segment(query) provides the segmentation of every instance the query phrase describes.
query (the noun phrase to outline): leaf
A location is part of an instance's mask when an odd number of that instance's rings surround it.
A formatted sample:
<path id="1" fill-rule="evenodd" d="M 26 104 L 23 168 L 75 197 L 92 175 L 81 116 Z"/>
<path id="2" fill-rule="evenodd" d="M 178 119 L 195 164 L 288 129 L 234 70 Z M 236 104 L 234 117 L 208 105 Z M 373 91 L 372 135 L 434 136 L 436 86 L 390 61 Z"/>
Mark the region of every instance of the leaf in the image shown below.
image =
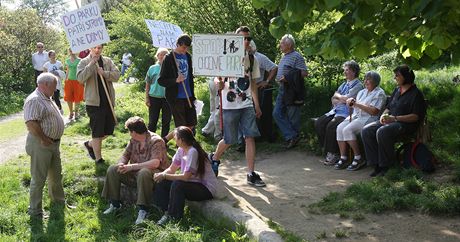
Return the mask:
<path id="1" fill-rule="evenodd" d="M 304 22 L 307 16 L 310 16 L 311 10 L 311 5 L 306 2 L 302 0 L 287 0 L 286 6 L 284 10 L 281 14 L 284 19 L 288 22 Z"/>
<path id="2" fill-rule="evenodd" d="M 435 60 L 439 58 L 441 56 L 442 52 L 440 49 L 433 45 L 429 45 L 425 48 L 424 53 L 427 55 L 432 59 Z"/>
<path id="3" fill-rule="evenodd" d="M 400 54 L 404 57 L 403 58 L 407 59 L 407 58 L 411 57 L 411 53 L 410 53 L 409 49 L 406 48 L 404 52 L 403 52 Z"/>
<path id="4" fill-rule="evenodd" d="M 331 10 L 335 7 L 339 5 L 341 2 L 341 0 L 326 0 L 325 2 L 327 10 Z"/>
<path id="5" fill-rule="evenodd" d="M 439 48 L 443 50 L 448 48 L 451 44 L 451 40 L 443 35 L 439 34 L 435 34 L 432 39 L 433 43 Z"/>
<path id="6" fill-rule="evenodd" d="M 420 49 L 423 43 L 422 40 L 416 37 L 414 37 L 407 40 L 406 44 L 409 49 Z"/>
<path id="7" fill-rule="evenodd" d="M 283 18 L 281 16 L 277 16 L 279 17 L 272 18 L 270 22 L 269 28 L 269 32 L 277 39 L 281 38 L 286 32 L 285 22 Z"/>
<path id="8" fill-rule="evenodd" d="M 374 50 L 373 49 L 373 45 L 368 41 L 363 41 L 354 47 L 352 52 L 354 56 L 355 56 L 358 58 L 363 59 L 373 54 Z"/>
<path id="9" fill-rule="evenodd" d="M 411 48 L 408 49 L 412 57 L 416 58 L 418 61 L 422 56 L 423 54 L 421 53 L 419 49 L 409 49 Z"/>

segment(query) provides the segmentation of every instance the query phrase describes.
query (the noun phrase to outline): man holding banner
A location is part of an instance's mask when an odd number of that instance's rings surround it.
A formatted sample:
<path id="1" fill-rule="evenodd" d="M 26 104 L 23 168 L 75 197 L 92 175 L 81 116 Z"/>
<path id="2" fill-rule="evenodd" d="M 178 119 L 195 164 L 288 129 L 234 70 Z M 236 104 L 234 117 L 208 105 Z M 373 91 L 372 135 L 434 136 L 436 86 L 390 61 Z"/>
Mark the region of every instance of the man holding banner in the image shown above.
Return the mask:
<path id="1" fill-rule="evenodd" d="M 165 87 L 165 96 L 167 101 L 170 106 L 176 127 L 182 126 L 186 126 L 194 130 L 194 128 L 197 123 L 197 117 L 195 108 L 192 102 L 195 100 L 194 91 L 194 80 L 192 64 L 192 58 L 188 51 L 189 47 L 191 46 L 192 40 L 189 35 L 183 34 L 178 37 L 175 49 L 165 56 L 158 81 L 161 86 Z M 164 138 L 166 142 L 173 138 L 173 133 L 171 132 Z"/>
<path id="2" fill-rule="evenodd" d="M 77 69 L 77 78 L 79 82 L 85 85 L 85 94 L 86 110 L 90 120 L 90 125 L 92 132 L 92 139 L 84 143 L 90 157 L 98 163 L 104 163 L 101 152 L 102 141 L 109 135 L 113 134 L 115 123 L 115 116 L 112 109 L 115 102 L 115 91 L 112 83 L 118 81 L 120 74 L 119 70 L 110 58 L 102 56 L 103 45 L 98 45 L 90 49 L 90 54 L 79 62 Z M 107 87 L 108 96 L 104 88 Z M 105 81 L 105 87 L 103 83 Z"/>
<path id="3" fill-rule="evenodd" d="M 259 64 L 253 55 L 245 55 L 243 64 L 245 77 L 237 78 L 218 78 L 218 87 L 221 91 L 223 115 L 223 139 L 219 142 L 215 153 L 208 154 L 212 164 L 220 164 L 219 159 L 230 146 L 238 142 L 238 134 L 240 130 L 245 140 L 245 154 L 247 162 L 247 183 L 252 186 L 261 187 L 267 186 L 255 171 L 255 152 L 256 154 L 255 137 L 261 136 L 256 123 L 256 118 L 260 117 L 262 113 L 259 105 L 258 96 L 258 89 L 255 80 L 260 77 L 260 73 Z M 245 42 L 249 41 L 247 38 Z"/>

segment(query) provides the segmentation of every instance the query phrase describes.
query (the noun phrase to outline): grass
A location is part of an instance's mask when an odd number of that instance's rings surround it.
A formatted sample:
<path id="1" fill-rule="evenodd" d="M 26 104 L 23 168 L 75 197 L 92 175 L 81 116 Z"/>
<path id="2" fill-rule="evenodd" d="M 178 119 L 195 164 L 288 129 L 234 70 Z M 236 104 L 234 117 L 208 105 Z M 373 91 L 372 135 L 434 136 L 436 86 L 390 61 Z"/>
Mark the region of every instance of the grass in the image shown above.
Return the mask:
<path id="1" fill-rule="evenodd" d="M 368 181 L 360 182 L 352 185 L 344 192 L 334 192 L 329 194 L 319 202 L 310 205 L 308 209 L 313 213 L 339 213 L 341 217 L 351 217 L 356 220 L 360 220 L 364 219 L 363 213 L 381 213 L 385 211 L 416 211 L 436 215 L 453 216 L 460 215 L 460 187 L 453 183 L 441 184 L 425 179 L 419 171 L 413 169 L 405 170 L 394 168 L 389 171 L 385 177 L 381 177 Z"/>
<path id="2" fill-rule="evenodd" d="M 106 139 L 103 144 L 103 156 L 108 164 L 98 165 L 88 158 L 82 146 L 83 141 L 89 138 L 90 132 L 88 125 L 88 118 L 83 117 L 66 128 L 61 145 L 61 155 L 63 170 L 63 182 L 67 203 L 76 205 L 76 209 L 68 209 L 60 205 L 51 203 L 47 195 L 45 186 L 43 197 L 43 204 L 45 211 L 49 211 L 50 218 L 42 220 L 29 218 L 27 213 L 30 179 L 29 156 L 21 155 L 0 166 L 0 173 L 3 174 L 0 189 L 0 241 L 111 241 L 249 241 L 245 227 L 223 219 L 209 221 L 196 211 L 191 212 L 186 209 L 184 218 L 178 223 L 173 223 L 163 228 L 156 226 L 155 222 L 162 216 L 159 212 L 153 211 L 149 214 L 147 223 L 143 226 L 134 226 L 134 221 L 137 215 L 137 211 L 134 205 L 125 204 L 119 214 L 106 216 L 102 215 L 102 211 L 107 208 L 107 201 L 100 196 L 103 185 L 100 178 L 104 176 L 108 165 L 116 162 L 129 140 L 129 136 L 123 126 L 126 119 L 133 115 L 146 116 L 147 110 L 139 92 L 135 90 L 139 87 L 135 85 L 121 85 L 117 87 L 118 93 L 125 93 L 117 99 L 117 116 L 119 120 L 114 135 Z M 18 127 L 8 126 L 11 131 L 9 138 L 19 135 L 18 130 L 25 127 L 21 121 Z M 175 150 L 169 149 L 170 155 Z"/>
<path id="3" fill-rule="evenodd" d="M 4 122 L 0 123 L 0 130 L 2 130 L 2 132 L 0 132 L 0 142 L 2 142 L 6 141 L 12 137 L 17 137 L 25 135 L 27 132 L 27 130 L 22 117 L 20 117 Z"/>
<path id="4" fill-rule="evenodd" d="M 271 229 L 275 230 L 282 238 L 284 241 L 291 242 L 297 242 L 302 241 L 306 242 L 307 241 L 299 237 L 291 232 L 286 230 L 281 226 L 277 223 L 270 219 L 267 223 Z"/>

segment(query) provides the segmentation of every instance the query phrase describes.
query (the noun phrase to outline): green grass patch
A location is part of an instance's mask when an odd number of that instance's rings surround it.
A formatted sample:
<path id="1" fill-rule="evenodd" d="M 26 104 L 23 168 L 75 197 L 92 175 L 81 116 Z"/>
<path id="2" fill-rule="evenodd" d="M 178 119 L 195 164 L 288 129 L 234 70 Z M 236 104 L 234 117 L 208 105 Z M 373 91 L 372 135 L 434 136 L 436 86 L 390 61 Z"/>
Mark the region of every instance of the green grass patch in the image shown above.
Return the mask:
<path id="1" fill-rule="evenodd" d="M 369 212 L 376 213 L 381 213 L 387 211 L 417 211 L 437 215 L 450 215 L 448 216 L 460 215 L 460 188 L 455 184 L 441 184 L 425 179 L 419 171 L 411 169 L 407 170 L 394 168 L 389 171 L 385 177 L 381 177 L 351 185 L 345 192 L 334 192 L 329 194 L 319 202 L 309 206 L 309 211 L 313 213 L 338 213 L 342 216 L 351 217 L 356 220 L 360 220 L 364 219 L 363 213 Z"/>
<path id="2" fill-rule="evenodd" d="M 0 123 L 0 130 L 2 130 L 2 132 L 0 132 L 0 142 L 2 142 L 6 141 L 15 137 L 18 137 L 26 134 L 27 133 L 27 129 L 24 120 L 21 115 L 21 117 L 16 118 Z"/>
<path id="3" fill-rule="evenodd" d="M 50 218 L 43 220 L 31 219 L 27 214 L 30 180 L 30 157 L 22 155 L 0 166 L 0 174 L 3 174 L 0 186 L 0 240 L 5 241 L 154 241 L 249 241 L 245 227 L 223 219 L 210 221 L 197 211 L 191 212 L 186 208 L 185 215 L 183 219 L 177 223 L 172 223 L 164 228 L 159 227 L 154 224 L 163 215 L 153 209 L 148 217 L 148 222 L 143 226 L 134 226 L 134 222 L 137 216 L 137 208 L 133 205 L 125 205 L 119 214 L 106 216 L 101 213 L 108 207 L 107 201 L 100 196 L 103 185 L 100 178 L 104 176 L 109 165 L 117 162 L 129 140 L 129 136 L 123 124 L 127 118 L 136 115 L 147 118 L 147 111 L 140 88 L 141 84 L 132 85 L 117 85 L 117 93 L 122 94 L 118 97 L 116 111 L 119 122 L 116 127 L 114 134 L 104 141 L 102 152 L 107 164 L 97 165 L 88 157 L 82 145 L 91 135 L 88 123 L 88 118 L 84 116 L 80 119 L 66 127 L 61 143 L 61 155 L 63 170 L 63 182 L 66 198 L 69 204 L 76 205 L 77 209 L 68 209 L 53 203 L 49 200 L 45 186 L 43 196 L 43 206 L 45 211 L 49 211 Z M 174 142 L 170 142 L 168 151 L 170 155 L 175 152 Z M 3 130 L 12 130 L 12 126 L 8 123 L 8 128 Z M 21 120 L 18 125 L 25 127 Z M 2 134 L 9 138 L 15 136 Z"/>
<path id="4" fill-rule="evenodd" d="M 306 242 L 307 240 L 301 238 L 291 232 L 286 230 L 277 223 L 273 221 L 270 219 L 267 223 L 271 229 L 275 230 L 282 238 L 284 241 L 289 242 L 297 242 L 301 241 Z"/>

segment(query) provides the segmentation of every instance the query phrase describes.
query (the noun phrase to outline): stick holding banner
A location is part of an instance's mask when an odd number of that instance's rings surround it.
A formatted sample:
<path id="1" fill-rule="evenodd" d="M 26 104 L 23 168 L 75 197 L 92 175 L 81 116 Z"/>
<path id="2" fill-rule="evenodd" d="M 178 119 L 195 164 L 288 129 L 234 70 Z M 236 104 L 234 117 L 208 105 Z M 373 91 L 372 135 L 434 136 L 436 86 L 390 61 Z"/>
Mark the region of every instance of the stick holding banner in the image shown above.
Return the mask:
<path id="1" fill-rule="evenodd" d="M 61 20 L 72 52 L 77 53 L 84 50 L 109 42 L 110 40 L 105 24 L 104 20 L 102 17 L 98 3 L 94 2 L 95 3 L 88 4 L 79 9 L 67 13 L 61 16 Z M 117 119 L 115 114 L 114 109 L 106 84 L 104 77 L 98 73 L 97 73 L 101 79 L 104 89 L 115 123 L 117 123 Z M 77 2 L 76 1 L 77 7 L 79 7 Z M 86 24 L 91 23 L 93 24 Z"/>
<path id="2" fill-rule="evenodd" d="M 165 48 L 172 49 L 172 53 L 176 66 L 178 70 L 178 76 L 179 74 L 179 68 L 174 52 L 175 47 L 176 49 L 176 41 L 179 36 L 183 34 L 183 33 L 179 26 L 166 22 L 157 20 L 153 20 L 145 19 L 145 21 L 151 33 L 153 46 L 160 48 Z M 182 82 L 182 86 L 186 95 L 187 100 L 190 108 L 193 108 L 190 100 L 189 93 L 188 93 L 184 82 Z"/>

